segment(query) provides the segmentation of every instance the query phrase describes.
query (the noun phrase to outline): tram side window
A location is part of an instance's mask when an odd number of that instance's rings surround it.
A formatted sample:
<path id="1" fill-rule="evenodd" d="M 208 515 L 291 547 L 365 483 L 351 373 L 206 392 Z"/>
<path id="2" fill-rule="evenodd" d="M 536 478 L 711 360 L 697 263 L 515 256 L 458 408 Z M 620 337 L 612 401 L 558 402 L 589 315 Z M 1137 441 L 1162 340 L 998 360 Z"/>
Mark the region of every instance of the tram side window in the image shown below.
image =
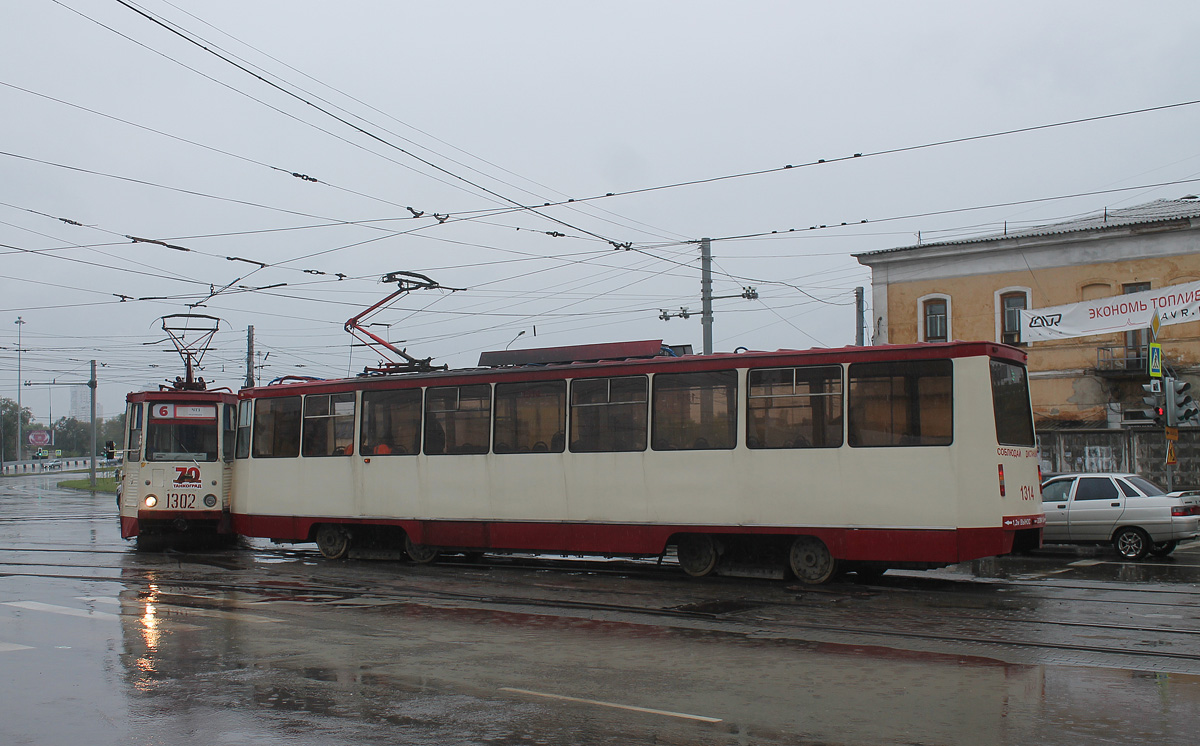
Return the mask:
<path id="1" fill-rule="evenodd" d="M 648 376 L 629 376 L 622 377 L 574 380 L 571 384 L 571 415 L 570 440 L 572 452 L 634 452 L 647 450 Z"/>
<path id="2" fill-rule="evenodd" d="M 428 388 L 426 394 L 424 452 L 428 455 L 453 454 L 486 454 L 489 449 L 489 433 L 491 401 L 491 384 Z"/>
<path id="3" fill-rule="evenodd" d="M 849 444 L 854 447 L 931 446 L 949 445 L 952 441 L 952 362 L 948 360 L 900 361 L 882 363 L 856 363 L 849 366 Z"/>
<path id="4" fill-rule="evenodd" d="M 240 459 L 249 458 L 251 447 L 251 426 L 253 418 L 253 402 L 249 400 L 238 401 L 237 433 L 236 440 L 236 458 Z"/>
<path id="5" fill-rule="evenodd" d="M 733 449 L 736 443 L 737 372 L 732 370 L 690 373 L 659 374 L 654 377 L 653 392 L 652 448 L 657 451 L 680 450 Z"/>
<path id="6" fill-rule="evenodd" d="M 990 360 L 990 368 L 997 439 L 998 444 L 1033 447 L 1035 443 L 1027 373 L 1026 367 L 997 360 Z"/>
<path id="7" fill-rule="evenodd" d="M 236 432 L 235 410 L 233 406 L 228 404 L 222 404 L 220 407 L 222 414 L 222 459 L 227 462 L 231 461 L 234 457 L 234 451 Z"/>
<path id="8" fill-rule="evenodd" d="M 420 388 L 399 390 L 364 392 L 362 399 L 363 412 L 362 419 L 361 449 L 362 455 L 417 455 L 420 449 L 422 406 L 422 392 Z"/>
<path id="9" fill-rule="evenodd" d="M 273 458 L 294 457 L 299 456 L 301 424 L 301 397 L 297 396 L 262 398 L 254 400 L 254 425 L 252 443 L 252 453 L 254 458 Z"/>
<path id="10" fill-rule="evenodd" d="M 126 452 L 123 457 L 127 461 L 136 461 L 141 459 L 143 405 L 139 403 L 128 405 L 127 419 L 128 425 L 128 431 L 126 441 Z"/>
<path id="11" fill-rule="evenodd" d="M 302 444 L 302 455 L 306 457 L 337 456 L 351 455 L 353 451 L 354 433 L 354 415 L 355 393 L 350 393 L 308 395 L 304 397 L 304 410 Z"/>
<path id="12" fill-rule="evenodd" d="M 749 370 L 748 377 L 747 447 L 759 449 L 840 447 L 843 439 L 842 404 L 842 370 L 840 366 L 816 366 L 812 367 Z"/>
<path id="13" fill-rule="evenodd" d="M 495 388 L 495 418 L 493 448 L 494 453 L 561 453 L 565 451 L 566 435 L 566 381 L 546 381 L 503 384 L 497 384 Z"/>

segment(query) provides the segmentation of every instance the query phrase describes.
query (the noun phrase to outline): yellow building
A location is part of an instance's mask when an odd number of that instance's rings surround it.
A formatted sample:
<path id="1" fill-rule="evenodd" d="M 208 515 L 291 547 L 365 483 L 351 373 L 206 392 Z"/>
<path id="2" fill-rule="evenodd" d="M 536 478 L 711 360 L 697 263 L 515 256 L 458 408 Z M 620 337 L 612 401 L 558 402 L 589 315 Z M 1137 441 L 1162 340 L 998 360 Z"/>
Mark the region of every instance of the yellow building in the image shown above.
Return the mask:
<path id="1" fill-rule="evenodd" d="M 1189 196 L 1100 213 L 1066 222 L 964 240 L 928 243 L 855 255 L 860 263 L 872 269 L 873 344 L 960 340 L 996 340 L 1024 346 L 1028 352 L 1033 404 L 1039 432 L 1086 428 L 1121 429 L 1145 425 L 1142 384 L 1149 382 L 1146 362 L 1150 331 L 1143 329 L 1105 335 L 1030 342 L 1021 339 L 1020 309 L 1045 308 L 1200 281 L 1200 198 Z M 1158 338 L 1168 371 L 1200 388 L 1200 319 L 1161 328 Z M 1115 459 L 1129 467 L 1130 459 Z"/>

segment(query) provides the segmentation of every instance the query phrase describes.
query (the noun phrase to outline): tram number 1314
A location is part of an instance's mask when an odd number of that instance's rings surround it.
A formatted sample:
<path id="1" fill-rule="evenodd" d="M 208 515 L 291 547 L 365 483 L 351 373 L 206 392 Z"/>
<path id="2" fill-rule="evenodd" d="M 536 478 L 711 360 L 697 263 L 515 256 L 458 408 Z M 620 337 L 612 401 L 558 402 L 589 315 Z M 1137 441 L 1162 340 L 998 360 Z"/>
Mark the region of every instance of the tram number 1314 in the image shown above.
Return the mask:
<path id="1" fill-rule="evenodd" d="M 186 493 L 168 492 L 165 496 L 166 499 L 164 507 L 168 509 L 190 509 L 195 507 L 196 497 L 195 493 Z"/>

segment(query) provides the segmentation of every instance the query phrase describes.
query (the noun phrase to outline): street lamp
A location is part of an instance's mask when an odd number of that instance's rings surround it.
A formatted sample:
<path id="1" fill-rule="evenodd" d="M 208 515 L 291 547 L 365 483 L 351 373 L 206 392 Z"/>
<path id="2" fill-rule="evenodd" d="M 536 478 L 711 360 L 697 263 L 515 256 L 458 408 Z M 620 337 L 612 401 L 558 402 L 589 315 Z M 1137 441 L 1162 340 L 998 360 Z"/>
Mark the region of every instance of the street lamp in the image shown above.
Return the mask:
<path id="1" fill-rule="evenodd" d="M 17 411 L 16 415 L 17 423 L 16 458 L 18 464 L 22 459 L 22 441 L 23 437 L 22 430 L 21 384 L 21 328 L 25 323 L 20 315 L 14 323 L 18 326 L 18 370 L 17 393 Z"/>

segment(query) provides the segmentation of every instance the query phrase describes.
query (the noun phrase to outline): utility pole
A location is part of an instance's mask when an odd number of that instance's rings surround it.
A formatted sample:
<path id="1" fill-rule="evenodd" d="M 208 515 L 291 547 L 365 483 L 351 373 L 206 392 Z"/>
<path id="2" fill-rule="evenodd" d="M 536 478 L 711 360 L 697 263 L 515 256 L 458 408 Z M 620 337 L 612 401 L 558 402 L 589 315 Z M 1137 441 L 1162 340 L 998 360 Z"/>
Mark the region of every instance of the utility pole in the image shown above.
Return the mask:
<path id="1" fill-rule="evenodd" d="M 21 355 L 22 351 L 21 338 L 21 328 L 25 323 L 20 315 L 14 323 L 18 326 L 18 363 L 17 414 L 16 412 L 17 424 L 16 459 L 18 464 L 22 461 L 22 444 L 23 440 L 22 425 L 21 384 Z"/>
<path id="2" fill-rule="evenodd" d="M 703 355 L 711 355 L 713 351 L 712 330 L 713 320 L 711 266 L 711 238 L 702 238 L 700 243 L 701 249 L 702 277 L 702 316 L 701 320 L 703 337 Z"/>
<path id="3" fill-rule="evenodd" d="M 254 372 L 254 326 L 250 324 L 247 328 L 247 347 L 245 388 L 253 387 L 255 383 Z"/>
<path id="4" fill-rule="evenodd" d="M 864 300 L 864 287 L 855 287 L 856 322 L 855 346 L 864 346 L 865 307 Z"/>
<path id="5" fill-rule="evenodd" d="M 25 382 L 25 386 L 41 385 L 52 386 L 56 385 L 73 386 L 87 385 L 90 390 L 90 407 L 91 431 L 89 482 L 92 489 L 96 487 L 97 454 L 98 434 L 98 426 L 96 414 L 96 402 L 98 385 L 96 360 L 90 360 L 90 379 L 86 382 L 62 382 L 54 381 L 41 383 Z"/>

